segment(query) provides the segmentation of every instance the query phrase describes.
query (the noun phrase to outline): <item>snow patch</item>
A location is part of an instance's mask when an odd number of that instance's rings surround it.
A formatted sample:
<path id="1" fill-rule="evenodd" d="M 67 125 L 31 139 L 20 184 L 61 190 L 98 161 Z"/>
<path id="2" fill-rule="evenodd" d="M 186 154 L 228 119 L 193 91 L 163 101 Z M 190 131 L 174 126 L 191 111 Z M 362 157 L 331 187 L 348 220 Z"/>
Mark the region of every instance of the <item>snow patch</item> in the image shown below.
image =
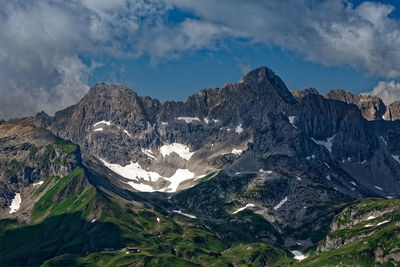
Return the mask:
<path id="1" fill-rule="evenodd" d="M 392 156 L 396 161 L 400 163 L 400 161 L 399 156 L 393 155 Z"/>
<path id="2" fill-rule="evenodd" d="M 389 220 L 385 220 L 385 221 L 380 222 L 376 225 L 379 226 L 386 223 L 391 222 Z"/>
<path id="3" fill-rule="evenodd" d="M 90 221 L 92 222 L 90 223 L 94 223 L 96 220 L 96 219 L 94 219 Z"/>
<path id="4" fill-rule="evenodd" d="M 303 180 L 299 177 L 297 176 L 296 176 L 296 179 L 299 181 Z"/>
<path id="5" fill-rule="evenodd" d="M 328 137 L 326 141 L 322 140 L 317 140 L 311 137 L 311 140 L 317 144 L 320 145 L 324 146 L 331 154 L 332 150 L 332 142 L 335 136 L 335 135 L 333 136 L 329 138 Z"/>
<path id="6" fill-rule="evenodd" d="M 315 159 L 316 157 L 314 154 L 310 156 L 308 156 L 307 155 L 306 160 Z"/>
<path id="7" fill-rule="evenodd" d="M 249 204 L 246 204 L 246 206 L 239 208 L 235 211 L 231 214 L 234 214 L 238 213 L 248 208 L 255 207 L 255 205 L 251 203 L 247 203 Z"/>
<path id="8" fill-rule="evenodd" d="M 214 123 L 219 123 L 221 121 L 217 119 L 212 119 Z"/>
<path id="9" fill-rule="evenodd" d="M 162 125 L 168 125 L 168 122 L 161 122 Z"/>
<path id="10" fill-rule="evenodd" d="M 306 256 L 299 251 L 295 250 L 291 251 L 291 252 L 294 256 L 295 259 L 299 261 L 301 261 L 308 257 L 309 256 Z"/>
<path id="11" fill-rule="evenodd" d="M 377 218 L 374 216 L 370 216 L 366 219 L 369 220 L 371 220 Z"/>
<path id="12" fill-rule="evenodd" d="M 131 136 L 127 130 L 123 130 L 130 138 Z"/>
<path id="13" fill-rule="evenodd" d="M 238 149 L 234 149 L 236 148 L 232 149 L 232 153 L 231 151 L 232 154 L 241 155 L 243 151 Z"/>
<path id="14" fill-rule="evenodd" d="M 14 197 L 10 206 L 10 210 L 9 214 L 12 214 L 18 211 L 20 207 L 21 201 L 21 197 L 20 193 L 16 193 Z"/>
<path id="15" fill-rule="evenodd" d="M 277 210 L 283 206 L 288 200 L 288 197 L 287 196 L 283 199 L 275 206 L 274 207 L 274 208 L 272 209 Z"/>
<path id="16" fill-rule="evenodd" d="M 118 164 L 112 164 L 107 162 L 103 160 L 101 160 L 105 166 L 113 171 L 118 174 L 126 178 L 131 180 L 135 180 L 139 181 L 140 178 L 146 181 L 150 181 L 154 182 L 158 180 L 161 176 L 158 173 L 154 172 L 150 172 L 143 169 L 140 167 L 139 163 L 135 163 L 131 161 L 129 165 L 123 166 L 122 166 Z"/>
<path id="17" fill-rule="evenodd" d="M 330 168 L 330 167 L 325 161 L 324 164 L 328 167 L 326 168 Z"/>
<path id="18" fill-rule="evenodd" d="M 382 114 L 382 119 L 385 120 L 386 120 L 385 116 L 383 115 Z"/>
<path id="19" fill-rule="evenodd" d="M 327 180 L 331 181 L 330 175 L 327 175 L 326 178 Z"/>
<path id="20" fill-rule="evenodd" d="M 386 196 L 387 199 L 393 199 L 393 196 Z"/>
<path id="21" fill-rule="evenodd" d="M 150 158 L 155 159 L 156 159 L 154 155 L 153 156 L 153 152 L 149 149 L 144 149 L 142 148 L 141 150 L 144 154 Z"/>
<path id="22" fill-rule="evenodd" d="M 140 183 L 128 182 L 127 184 L 129 185 L 136 190 L 140 191 L 141 192 L 154 192 L 158 190 L 154 190 L 152 186 L 146 184 Z"/>
<path id="23" fill-rule="evenodd" d="M 167 192 L 176 192 L 178 187 L 180 183 L 186 180 L 191 179 L 195 177 L 194 173 L 190 171 L 187 169 L 178 169 L 173 176 L 169 177 L 170 178 L 164 177 L 162 177 L 171 183 L 168 187 L 162 190 L 162 191 Z"/>
<path id="24" fill-rule="evenodd" d="M 368 160 L 363 160 L 361 163 L 361 164 L 365 164 L 367 161 Z"/>
<path id="25" fill-rule="evenodd" d="M 179 117 L 175 119 L 179 120 L 183 120 L 187 123 L 192 123 L 194 121 L 199 121 L 201 120 L 197 117 Z"/>
<path id="26" fill-rule="evenodd" d="M 363 227 L 367 228 L 372 227 L 375 225 L 369 224 L 368 224 Z"/>
<path id="27" fill-rule="evenodd" d="M 158 216 L 156 219 L 159 224 L 160 222 L 160 218 Z"/>
<path id="28" fill-rule="evenodd" d="M 34 186 L 42 185 L 44 182 L 45 181 L 40 181 L 36 183 L 31 184 Z"/>
<path id="29" fill-rule="evenodd" d="M 204 118 L 205 123 L 208 124 L 209 122 L 209 120 L 207 116 L 206 118 Z"/>
<path id="30" fill-rule="evenodd" d="M 357 186 L 355 182 L 353 181 L 349 182 L 354 186 Z"/>
<path id="31" fill-rule="evenodd" d="M 235 130 L 236 133 L 241 134 L 243 131 L 242 124 L 241 124 L 237 126 Z"/>
<path id="32" fill-rule="evenodd" d="M 377 189 L 383 191 L 383 189 L 382 188 L 378 186 L 373 186 Z"/>
<path id="33" fill-rule="evenodd" d="M 93 126 L 95 127 L 100 124 L 105 124 L 109 126 L 110 126 L 111 122 L 109 121 L 101 120 L 103 121 L 100 121 L 94 124 Z"/>
<path id="34" fill-rule="evenodd" d="M 185 213 L 184 213 L 180 210 L 173 210 L 173 212 L 177 213 L 182 215 L 193 219 L 197 219 L 197 217 L 193 215 Z"/>
<path id="35" fill-rule="evenodd" d="M 190 152 L 190 150 L 186 145 L 178 143 L 175 143 L 171 144 L 167 144 L 160 147 L 160 151 L 163 156 L 164 157 L 172 153 L 177 153 L 180 157 L 184 159 L 189 160 L 195 152 Z"/>
<path id="36" fill-rule="evenodd" d="M 103 131 L 103 128 L 98 128 L 93 130 L 96 132 L 99 131 Z"/>
<path id="37" fill-rule="evenodd" d="M 294 125 L 294 121 L 296 117 L 296 116 L 289 116 L 288 119 L 290 123 L 294 128 L 299 129 Z"/>

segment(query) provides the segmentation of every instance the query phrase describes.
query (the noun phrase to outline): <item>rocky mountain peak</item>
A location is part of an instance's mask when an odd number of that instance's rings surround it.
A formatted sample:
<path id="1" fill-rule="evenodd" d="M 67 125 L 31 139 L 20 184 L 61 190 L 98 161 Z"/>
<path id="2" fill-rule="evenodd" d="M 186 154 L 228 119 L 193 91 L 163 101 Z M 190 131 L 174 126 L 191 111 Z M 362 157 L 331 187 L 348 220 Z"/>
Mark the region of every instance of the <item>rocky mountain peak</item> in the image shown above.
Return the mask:
<path id="1" fill-rule="evenodd" d="M 280 77 L 275 74 L 272 70 L 264 66 L 254 70 L 250 72 L 241 79 L 240 78 L 239 84 L 245 85 L 247 88 L 258 89 L 258 91 L 262 90 L 264 92 L 273 90 L 287 103 L 294 103 L 296 102 L 292 95 Z"/>
<path id="2" fill-rule="evenodd" d="M 356 105 L 361 111 L 364 118 L 368 120 L 372 120 L 381 119 L 385 113 L 386 107 L 381 99 L 375 96 L 365 95 L 356 95 L 345 91 L 340 89 L 336 89 L 328 92 L 325 96 L 325 98 L 330 99 L 342 101 L 347 103 Z"/>

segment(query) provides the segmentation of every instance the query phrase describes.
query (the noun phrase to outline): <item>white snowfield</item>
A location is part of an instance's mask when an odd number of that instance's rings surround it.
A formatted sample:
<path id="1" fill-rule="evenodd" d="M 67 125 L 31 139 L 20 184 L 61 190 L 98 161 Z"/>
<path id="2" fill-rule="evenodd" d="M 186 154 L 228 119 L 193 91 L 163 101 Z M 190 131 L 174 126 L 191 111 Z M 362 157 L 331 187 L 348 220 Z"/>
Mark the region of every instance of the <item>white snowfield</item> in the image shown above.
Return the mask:
<path id="1" fill-rule="evenodd" d="M 10 206 L 10 212 L 8 213 L 12 214 L 18 211 L 20 207 L 21 201 L 21 197 L 20 193 L 16 193 L 13 200 L 12 201 L 11 205 Z"/>
<path id="2" fill-rule="evenodd" d="M 277 210 L 283 206 L 288 200 L 288 197 L 287 196 L 279 202 L 279 203 L 272 209 Z"/>
<path id="3" fill-rule="evenodd" d="M 103 131 L 103 128 L 98 128 L 93 130 L 96 132 L 99 131 Z"/>
<path id="4" fill-rule="evenodd" d="M 311 137 L 311 140 L 317 144 L 320 145 L 324 146 L 331 154 L 332 150 L 332 142 L 335 136 L 335 135 L 333 136 L 329 138 L 328 137 L 326 141 L 322 140 L 317 140 Z"/>
<path id="5" fill-rule="evenodd" d="M 241 134 L 243 131 L 242 124 L 241 124 L 237 126 L 235 130 L 236 133 Z"/>
<path id="6" fill-rule="evenodd" d="M 385 224 L 391 221 L 387 220 L 386 220 L 381 222 L 380 222 L 376 225 L 379 226 L 383 224 Z"/>
<path id="7" fill-rule="evenodd" d="M 156 190 L 150 185 L 142 183 L 128 182 L 127 184 L 139 191 L 144 192 L 154 192 L 156 191 L 172 193 L 177 191 L 177 189 L 182 182 L 191 179 L 195 179 L 195 174 L 187 169 L 177 169 L 174 175 L 170 177 L 166 177 L 162 176 L 156 172 L 147 171 L 141 168 L 141 166 L 137 163 L 132 162 L 128 165 L 124 166 L 117 164 L 112 164 L 105 161 L 101 160 L 105 166 L 113 171 L 118 174 L 128 179 L 139 182 L 141 178 L 142 179 L 149 182 L 155 182 L 161 178 L 165 180 L 170 182 L 168 187 Z"/>
<path id="8" fill-rule="evenodd" d="M 294 256 L 295 259 L 299 261 L 303 260 L 309 256 L 306 256 L 299 251 L 295 250 L 291 251 L 291 252 Z"/>
<path id="9" fill-rule="evenodd" d="M 100 124 L 105 124 L 109 126 L 110 126 L 111 122 L 109 121 L 101 120 L 103 121 L 100 121 L 94 124 L 93 126 L 95 127 Z"/>
<path id="10" fill-rule="evenodd" d="M 241 155 L 243 151 L 239 149 L 234 148 L 234 150 L 233 148 L 231 153 L 233 154 L 240 155 Z"/>
<path id="11" fill-rule="evenodd" d="M 246 206 L 240 208 L 233 212 L 232 214 L 235 214 L 244 210 L 248 208 L 255 207 L 255 205 L 251 203 L 247 203 L 249 204 L 246 204 Z"/>
<path id="12" fill-rule="evenodd" d="M 195 152 L 190 152 L 190 150 L 186 145 L 178 143 L 174 143 L 172 144 L 166 144 L 160 147 L 160 151 L 163 157 L 164 157 L 173 153 L 177 153 L 181 158 L 188 160 L 190 160 L 190 159 Z"/>
<path id="13" fill-rule="evenodd" d="M 177 213 L 182 215 L 193 219 L 197 219 L 197 217 L 193 215 L 185 213 L 184 213 L 180 210 L 173 210 L 173 212 Z"/>
<path id="14" fill-rule="evenodd" d="M 113 171 L 118 174 L 128 179 L 133 180 L 139 181 L 140 178 L 146 181 L 152 182 L 156 182 L 161 176 L 158 173 L 154 172 L 150 172 L 143 169 L 141 167 L 138 163 L 130 162 L 130 164 L 125 166 L 122 166 L 118 164 L 112 164 L 107 162 L 103 160 L 101 160 L 105 166 Z"/>
<path id="15" fill-rule="evenodd" d="M 44 182 L 45 181 L 40 181 L 35 183 L 31 184 L 34 186 L 42 185 Z"/>
<path id="16" fill-rule="evenodd" d="M 179 120 L 183 120 L 187 123 L 192 123 L 194 121 L 200 121 L 198 122 L 202 121 L 197 117 L 179 117 L 175 119 Z"/>

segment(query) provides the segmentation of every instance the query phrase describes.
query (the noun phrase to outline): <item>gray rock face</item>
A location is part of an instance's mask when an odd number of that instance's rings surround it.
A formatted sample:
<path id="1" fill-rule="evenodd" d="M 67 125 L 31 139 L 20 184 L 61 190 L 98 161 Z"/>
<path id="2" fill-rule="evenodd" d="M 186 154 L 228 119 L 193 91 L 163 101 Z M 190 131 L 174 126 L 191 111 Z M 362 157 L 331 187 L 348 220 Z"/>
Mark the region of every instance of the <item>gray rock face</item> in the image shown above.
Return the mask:
<path id="1" fill-rule="evenodd" d="M 393 121 L 398 120 L 400 119 L 400 101 L 395 101 L 388 106 L 386 111 L 384 115 L 385 119 Z"/>
<path id="2" fill-rule="evenodd" d="M 342 90 L 338 89 L 336 90 L 332 90 L 328 92 L 324 97 L 328 99 L 339 100 L 347 103 L 356 105 L 360 110 L 364 118 L 370 121 L 373 120 L 378 120 L 382 118 L 386 111 L 386 107 L 381 99 L 375 96 L 365 95 L 355 95 L 349 92 Z"/>
<path id="3" fill-rule="evenodd" d="M 290 91 L 295 99 L 299 101 L 302 98 L 306 95 L 310 94 L 314 94 L 319 95 L 319 92 L 314 88 L 305 88 L 307 89 L 299 90 L 290 90 Z"/>
<path id="4" fill-rule="evenodd" d="M 21 198 L 21 203 L 18 207 L 19 212 L 16 214 L 23 220 L 29 220 L 29 214 L 22 211 L 31 209 L 35 200 L 31 193 L 49 178 L 54 176 L 63 177 L 70 173 L 80 162 L 80 156 L 78 147 L 71 143 L 56 137 L 47 130 L 33 126 L 2 124 L 0 127 L 0 218 L 6 218 L 10 216 L 14 216 L 11 208 L 13 200 L 18 193 Z"/>

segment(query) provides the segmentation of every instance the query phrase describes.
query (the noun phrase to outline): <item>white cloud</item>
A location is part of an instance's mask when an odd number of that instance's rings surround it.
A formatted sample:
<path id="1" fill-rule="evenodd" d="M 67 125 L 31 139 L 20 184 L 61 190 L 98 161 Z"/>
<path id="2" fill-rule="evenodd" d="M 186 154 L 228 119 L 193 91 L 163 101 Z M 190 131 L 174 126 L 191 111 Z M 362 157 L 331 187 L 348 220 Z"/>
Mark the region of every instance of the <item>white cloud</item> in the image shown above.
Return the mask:
<path id="1" fill-rule="evenodd" d="M 392 80 L 392 81 L 387 82 L 383 81 L 380 81 L 377 86 L 375 86 L 371 92 L 368 92 L 362 94 L 364 95 L 373 95 L 378 97 L 382 99 L 383 102 L 387 105 L 388 105 L 396 101 L 400 100 L 400 83 Z"/>
<path id="2" fill-rule="evenodd" d="M 328 66 L 345 65 L 387 78 L 400 78 L 400 23 L 390 15 L 394 7 L 372 2 L 365 2 L 355 8 L 348 0 L 293 0 L 277 1 L 204 0 L 200 1 L 188 0 L 76 0 L 72 1 L 54 0 L 31 1 L 19 0 L 0 0 L 0 101 L 0 117 L 21 116 L 44 110 L 50 113 L 78 101 L 88 89 L 88 76 L 97 63 L 88 66 L 82 62 L 81 56 L 96 57 L 136 57 L 147 54 L 153 63 L 163 59 L 176 59 L 186 51 L 225 49 L 224 41 L 229 38 L 237 38 L 250 44 L 257 43 L 292 51 L 303 56 L 307 60 Z M 178 22 L 170 19 L 169 12 L 173 7 L 191 12 L 194 16 Z M 241 60 L 237 65 L 243 71 L 248 70 L 250 63 Z"/>
<path id="3" fill-rule="evenodd" d="M 259 1 L 221 0 L 217 1 L 209 0 L 198 1 L 192 0 L 164 0 L 179 7 L 193 12 L 203 21 L 228 27 L 238 36 L 247 37 L 250 41 L 275 46 L 301 54 L 307 60 L 329 66 L 342 65 L 348 65 L 356 69 L 361 69 L 373 74 L 391 78 L 400 77 L 400 23 L 389 16 L 394 8 L 389 5 L 384 5 L 379 3 L 365 2 L 355 7 L 347 0 L 328 0 L 322 1 L 304 0 L 300 1 L 296 0 L 278 1 L 279 0 Z"/>

